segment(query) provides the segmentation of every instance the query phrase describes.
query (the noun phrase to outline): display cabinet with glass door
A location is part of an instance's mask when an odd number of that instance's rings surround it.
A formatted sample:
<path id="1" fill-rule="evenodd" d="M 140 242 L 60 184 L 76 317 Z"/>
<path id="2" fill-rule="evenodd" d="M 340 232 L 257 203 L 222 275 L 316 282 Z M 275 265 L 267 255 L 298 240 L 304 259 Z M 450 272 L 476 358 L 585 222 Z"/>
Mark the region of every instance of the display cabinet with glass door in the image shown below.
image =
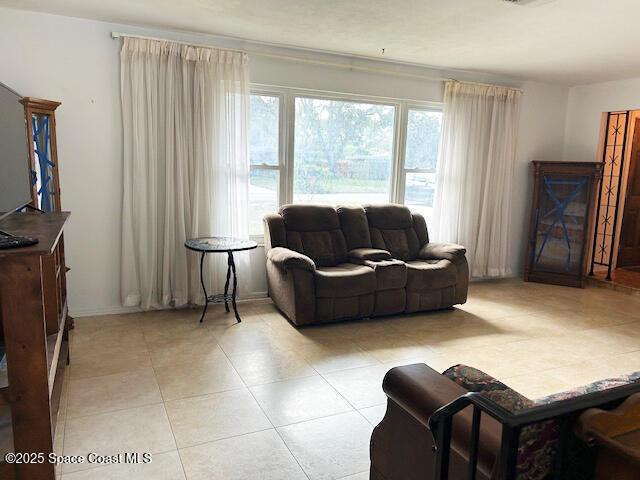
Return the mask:
<path id="1" fill-rule="evenodd" d="M 58 161 L 56 139 L 56 131 L 55 110 L 61 104 L 58 102 L 26 97 L 24 101 L 29 147 L 29 158 L 31 170 L 32 192 L 32 205 L 36 208 L 45 212 L 61 212 L 60 197 L 60 189 L 58 171 Z"/>
<path id="2" fill-rule="evenodd" d="M 591 239 L 594 219 L 595 195 L 597 184 L 602 174 L 602 164 L 594 162 L 544 162 L 534 161 L 534 190 L 531 215 L 531 223 L 525 268 L 525 280 L 579 287 L 584 287 L 589 243 Z"/>

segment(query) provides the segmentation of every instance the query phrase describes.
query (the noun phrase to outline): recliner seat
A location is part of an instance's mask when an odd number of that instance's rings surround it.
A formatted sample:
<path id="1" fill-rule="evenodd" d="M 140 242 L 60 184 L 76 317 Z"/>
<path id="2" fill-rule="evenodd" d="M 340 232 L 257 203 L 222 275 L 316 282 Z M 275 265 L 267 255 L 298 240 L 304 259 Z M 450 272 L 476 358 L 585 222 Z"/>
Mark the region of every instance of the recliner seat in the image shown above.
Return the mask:
<path id="1" fill-rule="evenodd" d="M 280 208 L 279 213 L 264 217 L 268 288 L 270 296 L 278 308 L 296 325 L 446 308 L 466 301 L 469 274 L 464 248 L 458 245 L 429 243 L 426 221 L 421 215 L 413 214 L 405 206 L 389 204 L 358 207 L 333 207 L 314 205 L 286 205 Z"/>

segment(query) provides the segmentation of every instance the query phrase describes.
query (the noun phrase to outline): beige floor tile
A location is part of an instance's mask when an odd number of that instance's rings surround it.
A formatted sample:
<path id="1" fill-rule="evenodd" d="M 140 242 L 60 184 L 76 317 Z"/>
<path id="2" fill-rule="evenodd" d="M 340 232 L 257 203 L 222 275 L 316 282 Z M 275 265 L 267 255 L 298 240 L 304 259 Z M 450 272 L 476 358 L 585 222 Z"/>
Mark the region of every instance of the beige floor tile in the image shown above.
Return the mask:
<path id="1" fill-rule="evenodd" d="M 445 357 L 450 359 L 450 365 L 461 364 L 472 366 L 499 379 L 525 374 L 534 371 L 526 352 L 514 354 L 510 351 L 508 355 L 514 355 L 513 358 L 505 356 L 506 355 L 501 349 L 503 345 L 496 346 L 487 346 L 475 349 L 465 348 L 445 349 Z M 546 368 L 552 368 L 557 367 L 557 365 L 551 365 Z"/>
<path id="2" fill-rule="evenodd" d="M 159 368 L 177 365 L 221 361 L 227 357 L 218 345 L 216 341 L 210 338 L 204 337 L 196 339 L 187 339 L 178 337 L 172 344 L 168 344 L 164 346 L 155 346 L 150 349 L 150 356 L 152 364 L 155 368 Z"/>
<path id="3" fill-rule="evenodd" d="M 369 442 L 373 427 L 357 412 L 351 412 L 278 428 L 279 433 L 307 475 L 311 480 L 336 479 L 364 471 L 369 468 Z"/>
<path id="4" fill-rule="evenodd" d="M 619 355 L 615 355 L 607 358 L 606 360 L 615 372 L 615 374 L 628 374 L 640 371 L 640 350 Z"/>
<path id="5" fill-rule="evenodd" d="M 57 422 L 55 430 L 53 446 L 53 452 L 57 455 L 63 455 L 64 443 L 65 420 L 59 416 Z M 57 477 L 60 477 L 62 473 L 62 464 L 60 463 L 55 466 L 55 473 Z M 1 449 L 0 451 L 6 452 L 12 449 L 12 446 L 8 446 L 7 449 Z M 0 448 L 4 447 L 3 441 L 0 439 Z M 11 439 L 6 439 L 10 442 L 11 442 Z"/>
<path id="6" fill-rule="evenodd" d="M 339 480 L 369 480 L 370 478 L 370 473 L 368 470 L 356 474 L 343 477 Z"/>
<path id="7" fill-rule="evenodd" d="M 640 350 L 640 324 L 639 322 L 625 324 L 586 330 L 582 332 L 584 335 L 594 339 L 594 341 L 599 341 L 607 343 L 611 345 L 617 349 L 619 353 L 623 353 Z"/>
<path id="8" fill-rule="evenodd" d="M 99 353 L 91 352 L 80 352 L 76 355 L 75 350 L 71 349 L 70 356 L 70 363 L 69 367 L 70 379 L 79 379 L 128 372 L 149 368 L 152 366 L 150 354 L 144 349 L 137 350 L 123 347 L 114 347 L 108 351 L 104 351 Z"/>
<path id="9" fill-rule="evenodd" d="M 178 365 L 155 367 L 156 378 L 161 390 L 162 395 L 165 401 L 241 388 L 245 387 L 242 381 L 225 356 L 215 360 L 200 361 L 196 359 L 191 363 L 183 363 Z"/>
<path id="10" fill-rule="evenodd" d="M 138 464 L 122 464 L 98 467 L 83 471 L 67 474 L 62 477 L 62 480 L 185 480 L 185 477 L 179 455 L 177 451 L 173 451 L 165 453 L 152 455 L 152 460 L 150 463 Z"/>
<path id="11" fill-rule="evenodd" d="M 444 355 L 431 353 L 427 353 L 416 357 L 385 363 L 384 365 L 389 369 L 400 366 L 421 363 L 425 364 L 437 371 L 442 372 L 456 363 L 448 357 Z"/>
<path id="12" fill-rule="evenodd" d="M 140 370 L 110 375 L 73 380 L 69 381 L 68 392 L 67 414 L 69 418 L 101 413 L 163 402 L 153 369 L 147 368 Z"/>
<path id="13" fill-rule="evenodd" d="M 384 376 L 389 369 L 387 365 L 377 365 L 373 366 L 350 369 L 323 375 L 326 380 L 355 408 L 360 409 L 381 404 L 386 402 L 386 396 L 382 390 L 382 381 Z"/>
<path id="14" fill-rule="evenodd" d="M 305 475 L 275 430 L 268 430 L 261 432 L 249 434 L 217 441 L 181 450 L 180 454 L 188 480 L 307 480 Z"/>
<path id="15" fill-rule="evenodd" d="M 387 406 L 386 404 L 382 404 L 371 407 L 366 408 L 359 410 L 359 411 L 371 425 L 375 427 L 381 422 L 386 412 Z"/>
<path id="16" fill-rule="evenodd" d="M 539 304 L 533 301 L 523 303 L 518 301 L 518 303 L 505 301 L 481 299 L 470 297 L 466 304 L 456 307 L 462 310 L 481 318 L 495 318 L 521 315 L 531 313 L 538 310 Z"/>
<path id="17" fill-rule="evenodd" d="M 137 452 L 162 453 L 177 449 L 164 405 L 160 404 L 123 410 L 116 412 L 68 419 L 65 427 L 64 450 L 65 455 L 86 455 L 91 452 L 102 455 L 113 455 L 126 452 Z M 85 464 L 76 465 L 72 464 L 63 464 L 63 473 L 81 470 L 85 470 L 92 465 Z"/>
<path id="18" fill-rule="evenodd" d="M 542 397 L 567 390 L 573 385 L 565 379 L 556 378 L 547 371 L 539 373 L 531 372 L 527 374 L 501 379 L 504 383 L 522 395 L 532 400 L 535 400 Z"/>
<path id="19" fill-rule="evenodd" d="M 370 429 L 381 420 L 387 400 L 381 388 L 383 376 L 392 367 L 421 362 L 441 371 L 456 363 L 465 363 L 488 372 L 532 399 L 605 378 L 640 370 L 640 299 L 605 289 L 573 289 L 512 279 L 472 283 L 468 303 L 454 309 L 298 328 L 283 318 L 269 301 L 241 303 L 241 325 L 219 305 L 210 307 L 203 325 L 198 323 L 201 309 L 183 309 L 77 319 L 71 342 L 71 363 L 63 389 L 69 414 L 66 422 L 64 405 L 60 410 L 66 435 L 56 443 L 79 445 L 83 435 L 93 450 L 124 436 L 123 446 L 143 444 L 132 431 L 143 432 L 142 440 L 152 433 L 135 418 L 109 423 L 102 418 L 121 415 L 139 404 L 158 400 L 158 387 L 172 412 L 177 437 L 186 445 L 247 431 L 269 427 L 263 408 L 277 425 L 298 421 L 280 429 L 283 436 L 288 432 L 296 453 L 311 478 L 368 478 L 367 449 L 369 435 L 355 446 L 359 434 L 345 435 L 349 423 L 361 425 L 355 431 Z M 264 431 L 226 438 L 183 450 L 183 458 L 190 458 L 193 478 L 305 478 L 276 433 Z M 146 478 L 145 473 L 113 469 L 86 470 L 83 475 L 98 474 Z M 75 417 L 98 411 L 126 408 L 106 414 Z M 148 373 L 153 366 L 158 386 L 154 389 Z M 245 385 L 249 385 L 261 404 L 249 397 Z M 334 413 L 348 407 L 358 408 L 360 412 Z M 361 447 L 365 454 L 349 454 Z"/>
<path id="20" fill-rule="evenodd" d="M 601 338 L 596 335 L 591 335 L 580 332 L 577 332 L 572 334 L 558 335 L 551 337 L 542 337 L 542 341 L 551 348 L 553 348 L 560 352 L 568 351 L 573 355 L 580 357 L 581 360 L 587 361 L 597 357 L 610 356 L 618 354 L 626 353 L 634 349 L 618 343 L 607 342 L 606 339 Z M 568 360 L 568 356 L 564 357 Z"/>
<path id="21" fill-rule="evenodd" d="M 527 333 L 515 330 L 513 327 L 505 328 L 496 327 L 495 325 L 474 325 L 465 327 L 454 327 L 448 333 L 450 337 L 439 341 L 425 337 L 423 341 L 427 345 L 435 352 L 443 353 L 448 349 L 454 348 L 481 349 L 488 346 L 497 345 L 526 340 L 532 338 Z"/>
<path id="22" fill-rule="evenodd" d="M 85 353 L 90 354 L 108 353 L 115 348 L 141 351 L 146 349 L 146 345 L 142 331 L 137 322 L 129 325 L 104 326 L 100 328 L 91 329 L 87 327 L 78 329 L 78 331 L 72 330 L 70 338 L 71 349 L 75 354 L 80 355 Z"/>
<path id="23" fill-rule="evenodd" d="M 129 314 L 107 315 L 80 317 L 74 319 L 74 334 L 86 329 L 93 331 L 99 329 L 107 327 L 124 326 L 134 326 L 139 327 L 144 319 L 145 313 L 133 313 Z"/>
<path id="24" fill-rule="evenodd" d="M 250 393 L 243 389 L 171 401 L 166 403 L 166 408 L 176 441 L 179 449 L 220 439 L 268 429 L 273 427 Z"/>
<path id="25" fill-rule="evenodd" d="M 315 370 L 322 374 L 348 369 L 373 365 L 380 364 L 378 360 L 363 350 L 354 342 L 341 342 L 331 341 L 333 342 L 316 343 L 312 345 L 305 345 L 300 347 L 298 351 Z"/>
<path id="26" fill-rule="evenodd" d="M 276 427 L 354 410 L 345 399 L 337 393 L 335 389 L 320 376 L 287 380 L 251 387 L 250 390 L 271 421 Z"/>
<path id="27" fill-rule="evenodd" d="M 386 336 L 371 335 L 361 337 L 356 340 L 356 344 L 372 357 L 381 362 L 385 363 L 414 357 L 433 352 L 426 346 L 420 345 L 415 341 L 401 334 Z"/>
<path id="28" fill-rule="evenodd" d="M 273 336 L 269 335 L 268 328 L 263 326 L 262 324 L 250 325 L 239 324 L 232 327 L 221 334 L 218 340 L 220 346 L 227 355 L 236 355 L 250 353 L 262 350 L 270 351 L 275 349 L 273 343 Z"/>
<path id="29" fill-rule="evenodd" d="M 236 370 L 246 384 L 250 386 L 282 380 L 317 375 L 317 372 L 305 360 L 298 352 L 288 351 L 260 351 L 252 353 L 229 356 L 229 359 Z"/>
<path id="30" fill-rule="evenodd" d="M 196 321 L 188 320 L 190 321 L 169 322 L 165 325 L 154 325 L 143 328 L 143 335 L 148 349 L 153 350 L 159 350 L 165 348 L 171 348 L 177 343 L 181 344 L 188 343 L 205 343 L 211 345 L 217 345 L 218 333 L 215 329 L 204 324 L 200 324 Z"/>

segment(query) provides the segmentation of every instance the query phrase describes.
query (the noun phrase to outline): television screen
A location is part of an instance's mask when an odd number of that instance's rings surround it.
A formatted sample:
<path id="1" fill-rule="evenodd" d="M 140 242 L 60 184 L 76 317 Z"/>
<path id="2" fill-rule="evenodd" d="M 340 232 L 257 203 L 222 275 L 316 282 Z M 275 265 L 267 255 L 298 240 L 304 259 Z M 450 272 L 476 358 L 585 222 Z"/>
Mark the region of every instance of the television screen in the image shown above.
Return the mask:
<path id="1" fill-rule="evenodd" d="M 10 89 L 0 83 L 0 218 L 27 204 L 31 201 L 30 173 L 26 135 L 24 106 L 20 103 L 21 97 Z"/>

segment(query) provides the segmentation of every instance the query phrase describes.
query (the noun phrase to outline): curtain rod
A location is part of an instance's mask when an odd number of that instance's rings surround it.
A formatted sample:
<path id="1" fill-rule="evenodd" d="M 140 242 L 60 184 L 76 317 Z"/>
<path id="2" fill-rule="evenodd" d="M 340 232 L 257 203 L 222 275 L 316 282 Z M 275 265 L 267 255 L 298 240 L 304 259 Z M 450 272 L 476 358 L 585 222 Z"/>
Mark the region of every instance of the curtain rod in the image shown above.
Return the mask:
<path id="1" fill-rule="evenodd" d="M 224 50 L 240 53 L 244 53 L 253 55 L 302 63 L 312 64 L 352 70 L 357 70 L 381 74 L 436 81 L 453 81 L 461 83 L 491 87 L 499 87 L 517 91 L 522 93 L 521 89 L 513 87 L 509 87 L 472 81 L 462 81 L 447 77 L 432 76 L 421 74 L 415 74 L 407 72 L 400 72 L 387 69 L 340 63 L 321 60 L 317 60 L 289 55 L 275 54 L 249 49 L 239 50 L 241 49 L 224 48 Z M 183 45 L 201 48 L 221 48 L 208 44 L 201 44 L 156 37 L 123 33 L 113 31 L 110 36 L 115 39 L 124 37 L 158 41 L 168 41 Z M 388 62 L 395 65 L 404 66 L 401 62 Z M 376 59 L 364 59 L 371 61 L 380 61 Z"/>

